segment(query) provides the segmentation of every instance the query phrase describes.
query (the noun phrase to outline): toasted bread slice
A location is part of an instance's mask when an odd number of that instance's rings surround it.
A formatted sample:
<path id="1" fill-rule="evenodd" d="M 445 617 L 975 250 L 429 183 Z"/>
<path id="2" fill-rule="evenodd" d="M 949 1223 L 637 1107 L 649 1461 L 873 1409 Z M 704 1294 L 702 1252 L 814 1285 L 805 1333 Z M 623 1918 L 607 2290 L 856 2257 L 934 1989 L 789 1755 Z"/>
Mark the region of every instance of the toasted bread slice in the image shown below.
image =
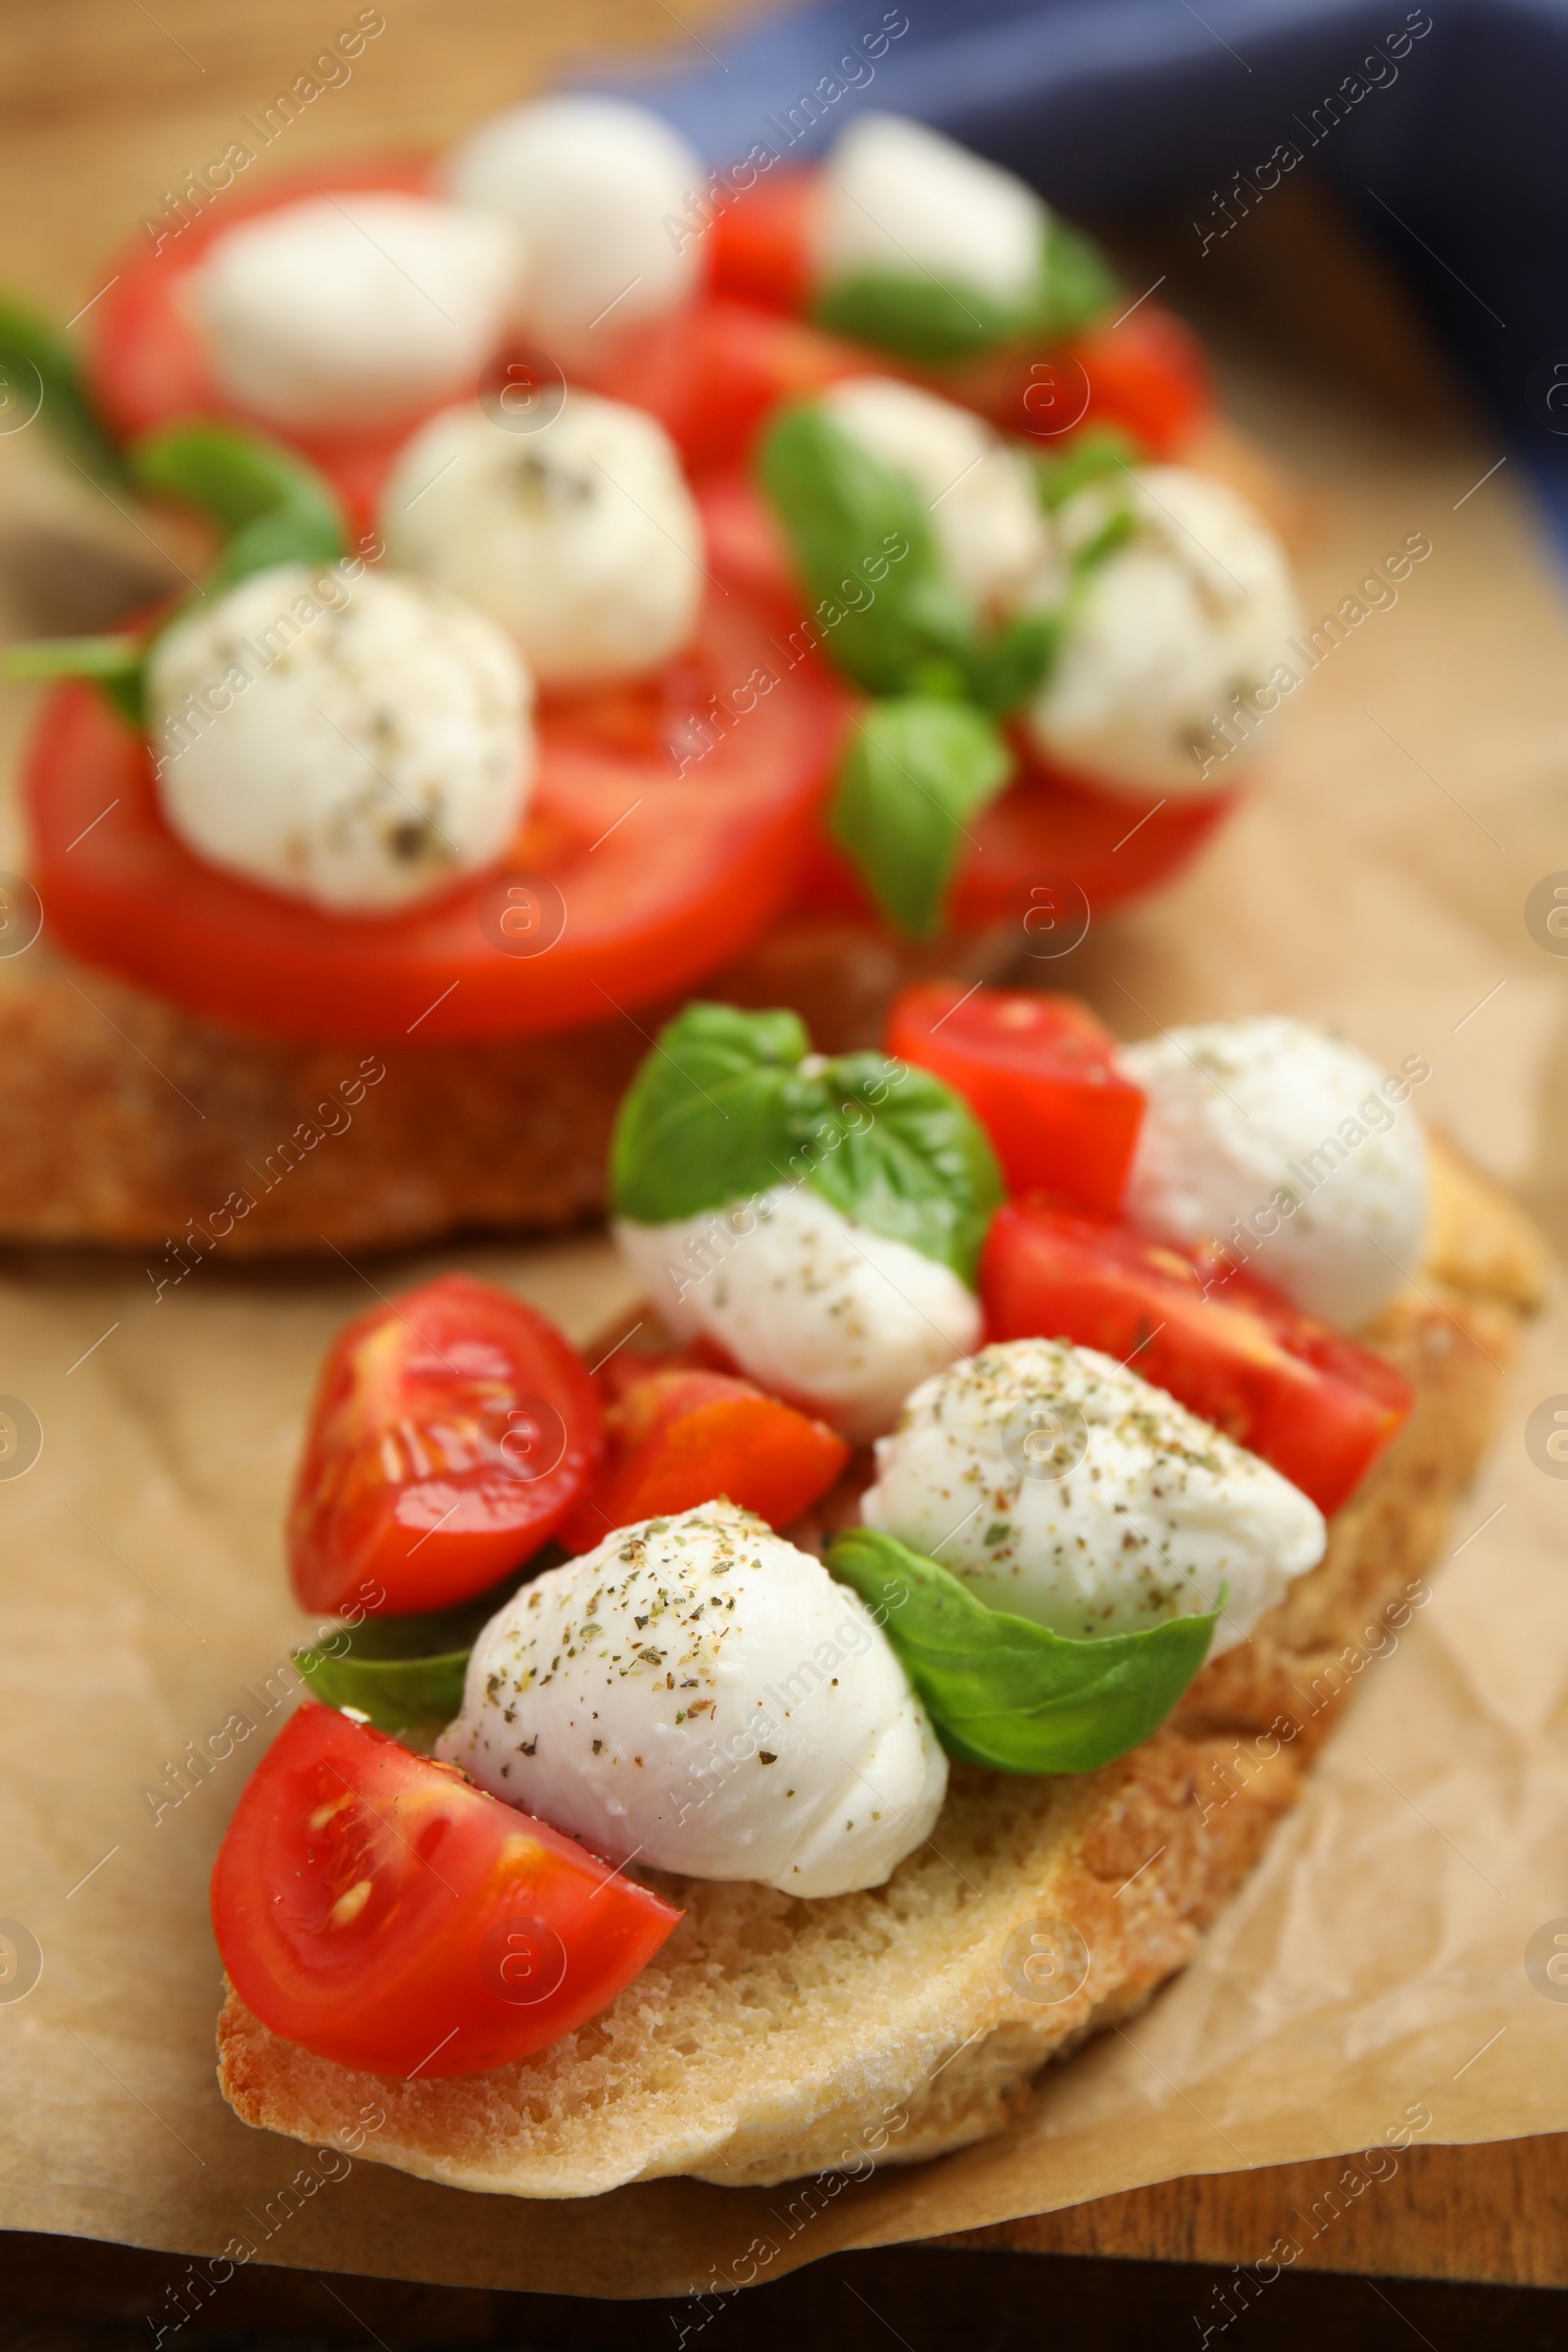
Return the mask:
<path id="1" fill-rule="evenodd" d="M 220 1250 L 224 1257 L 414 1244 L 456 1232 L 561 1228 L 602 1210 L 608 1144 L 616 1105 L 667 1006 L 548 1038 L 430 1048 L 304 1046 L 245 1036 L 207 1023 L 98 972 L 49 953 L 44 943 L 0 962 L 0 1056 L 9 1114 L 0 1133 L 0 1240 Z M 795 1005 L 825 1052 L 877 1044 L 890 997 L 908 980 L 939 969 L 994 978 L 1012 951 L 1005 935 L 983 935 L 930 949 L 903 945 L 853 919 L 788 916 L 702 991 L 746 1005 Z"/>
<path id="2" fill-rule="evenodd" d="M 1404 1432 L 1333 1523 L 1327 1554 L 1243 1644 L 1201 1672 L 1162 1731 L 1125 1758 L 1084 1778 L 1023 1779 L 956 1767 L 935 1836 L 879 1889 L 822 1901 L 797 1901 L 757 1885 L 658 1879 L 687 1915 L 647 1970 L 598 2020 L 534 2057 L 477 2077 L 412 2082 L 360 2076 L 275 2037 L 229 1992 L 219 2026 L 220 2084 L 244 2121 L 312 2141 L 353 2126 L 371 2098 L 387 2115 L 371 2153 L 401 2170 L 456 2185 L 542 2198 L 596 2194 L 626 2182 L 685 2172 L 723 2185 L 764 2184 L 852 2163 L 873 2143 L 883 2160 L 908 2161 L 956 2148 L 1004 2129 L 1042 2062 L 1138 2010 L 1190 1956 L 1203 1928 L 1254 1864 L 1272 1826 L 1298 1796 L 1307 1765 L 1370 1653 L 1440 1551 L 1449 1512 L 1489 1445 L 1502 1375 L 1541 1263 L 1539 1244 L 1503 1200 L 1447 1152 L 1437 1154 L 1438 1235 L 1464 1235 L 1455 1262 L 1437 1263 L 1390 1305 L 1366 1337 L 1413 1380 L 1418 1401 Z M 1058 1974 L 1041 1990 L 1022 1966 L 1041 1928 Z"/>

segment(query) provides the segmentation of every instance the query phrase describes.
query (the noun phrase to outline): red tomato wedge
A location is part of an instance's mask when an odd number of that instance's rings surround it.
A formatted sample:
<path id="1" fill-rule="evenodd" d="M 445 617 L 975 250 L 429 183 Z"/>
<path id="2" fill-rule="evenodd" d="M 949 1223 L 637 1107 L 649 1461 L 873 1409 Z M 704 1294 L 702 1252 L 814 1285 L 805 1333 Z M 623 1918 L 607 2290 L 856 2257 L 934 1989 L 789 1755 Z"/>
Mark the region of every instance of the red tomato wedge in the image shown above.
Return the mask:
<path id="1" fill-rule="evenodd" d="M 485 1591 L 538 1548 L 574 1503 L 598 1466 L 603 1428 L 599 1396 L 578 1356 L 556 1327 L 522 1300 L 466 1275 L 450 1274 L 409 1292 L 352 1321 L 332 1342 L 317 1388 L 287 1519 L 287 1546 L 294 1592 L 309 1610 L 346 1609 L 357 1600 L 369 1613 L 412 1613 L 444 1607 Z"/>
<path id="2" fill-rule="evenodd" d="M 1304 1314 L 1280 1293 L 1216 1250 L 1195 1252 L 1034 1200 L 1004 1203 L 995 1215 L 982 1255 L 980 1283 L 989 1339 L 1062 1338 L 1111 1355 L 1271 1464 L 1329 1515 L 1343 1504 L 1408 1417 L 1414 1394 L 1400 1373 L 1382 1358 Z"/>
<path id="3" fill-rule="evenodd" d="M 423 416 L 476 391 L 477 385 L 459 386 L 393 425 L 300 430 L 255 416 L 223 391 L 211 370 L 190 300 L 191 274 L 218 239 L 241 221 L 319 195 L 353 192 L 430 193 L 430 167 L 417 159 L 401 157 L 267 178 L 252 188 L 242 180 L 216 195 L 210 207 L 153 250 L 145 237 L 120 254 L 106 291 L 89 315 L 85 374 L 88 392 L 113 434 L 126 442 L 191 416 L 222 416 L 246 422 L 303 452 L 335 487 L 355 527 L 362 530 L 372 521 L 378 494 L 397 449 Z"/>
<path id="4" fill-rule="evenodd" d="M 682 311 L 622 333 L 577 370 L 589 389 L 651 412 L 670 434 L 689 467 L 699 473 L 735 466 L 747 459 L 765 419 L 781 403 L 808 396 L 845 377 L 877 370 L 877 356 L 799 319 L 724 297 L 704 295 Z"/>
<path id="5" fill-rule="evenodd" d="M 716 293 L 781 311 L 799 313 L 808 308 L 813 292 L 813 217 L 820 174 L 815 169 L 786 168 L 761 173 L 752 187 L 724 203 L 708 232 L 711 248 L 710 282 Z"/>
<path id="6" fill-rule="evenodd" d="M 338 2064 L 409 2080 L 472 2075 L 527 2055 L 569 2033 L 608 2005 L 661 1947 L 682 1914 L 543 1823 L 471 1787 L 456 1769 L 421 1757 L 333 1710 L 309 1702 L 290 1719 L 247 1784 L 219 1852 L 210 1887 L 215 1934 L 226 1972 L 247 2007 L 275 2034 Z"/>
<path id="7" fill-rule="evenodd" d="M 932 1071 L 962 1097 L 986 1128 L 1012 1192 L 1044 1190 L 1093 1215 L 1114 1217 L 1120 1205 L 1144 1109 L 1143 1093 L 1115 1071 L 1112 1035 L 1087 1006 L 1074 997 L 992 988 L 968 989 L 959 981 L 934 980 L 903 990 L 891 1008 L 883 1042 L 888 1054 Z"/>
<path id="8" fill-rule="evenodd" d="M 608 1416 L 609 1462 L 605 1473 L 585 1494 L 559 1534 L 572 1552 L 589 1550 L 616 1529 L 656 1515 L 672 1515 L 723 1496 L 779 1528 L 787 1526 L 831 1486 L 848 1461 L 850 1448 L 831 1429 L 744 1381 L 700 1368 L 654 1371 L 628 1387 Z"/>
<path id="9" fill-rule="evenodd" d="M 738 953 L 791 898 L 808 851 L 816 808 L 830 781 L 848 698 L 814 659 L 784 673 L 763 615 L 739 593 L 714 589 L 693 649 L 647 686 L 545 704 L 540 715 L 540 765 L 527 821 L 504 869 L 391 918 L 332 915 L 225 874 L 185 850 L 161 819 L 146 749 L 86 686 L 67 685 L 45 701 L 26 761 L 24 789 L 33 847 L 28 870 L 62 948 L 197 1014 L 243 1030 L 318 1041 L 444 1041 L 551 1033 L 605 1020 L 686 988 Z M 670 744 L 710 741 L 680 775 Z M 717 705 L 730 715 L 693 737 L 693 718 Z M 775 685 L 744 691 L 763 671 Z"/>

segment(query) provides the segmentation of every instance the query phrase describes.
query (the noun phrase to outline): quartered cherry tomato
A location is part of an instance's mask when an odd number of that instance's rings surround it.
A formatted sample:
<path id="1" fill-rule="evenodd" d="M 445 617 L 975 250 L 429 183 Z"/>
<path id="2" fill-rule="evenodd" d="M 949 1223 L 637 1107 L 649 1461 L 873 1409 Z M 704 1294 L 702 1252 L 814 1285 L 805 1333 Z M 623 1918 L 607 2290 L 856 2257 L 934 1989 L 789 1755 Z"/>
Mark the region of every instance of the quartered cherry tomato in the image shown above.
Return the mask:
<path id="1" fill-rule="evenodd" d="M 603 1413 L 597 1392 L 575 1351 L 548 1319 L 511 1295 L 462 1274 L 438 1278 L 364 1314 L 337 1335 L 328 1353 L 314 1401 L 288 1516 L 287 1543 L 293 1588 L 305 1607 L 401 1614 L 445 1607 L 484 1591 L 537 1550 L 574 1503 L 598 1466 Z"/>
<path id="2" fill-rule="evenodd" d="M 1113 1038 L 1086 1004 L 1069 996 L 991 988 L 969 989 L 962 982 L 935 980 L 904 990 L 891 1007 L 884 1041 L 887 1053 L 930 1070 L 962 1096 L 988 1132 L 1011 1191 L 1044 1190 L 1091 1214 L 1112 1217 L 1120 1206 L 1144 1107 L 1144 1096 L 1113 1066 Z"/>
<path id="3" fill-rule="evenodd" d="M 990 1339 L 1063 1338 L 1111 1355 L 1272 1465 L 1330 1515 L 1344 1503 L 1409 1416 L 1414 1392 L 1395 1366 L 1301 1311 L 1258 1276 L 1214 1250 L 1190 1250 L 1034 1200 L 1006 1202 L 996 1214 L 981 1257 L 980 1286 Z"/>
<path id="4" fill-rule="evenodd" d="M 604 2008 L 647 1965 L 681 1914 L 553 1829 L 469 1785 L 456 1769 L 413 1754 L 386 1736 L 312 1702 L 291 1717 L 247 1785 L 220 1847 L 210 1888 L 215 1934 L 228 1977 L 251 2011 L 272 2032 L 341 2065 L 418 2080 L 469 2075 L 524 2056 L 566 2034 Z"/>
<path id="5" fill-rule="evenodd" d="M 588 1551 L 616 1529 L 656 1515 L 671 1515 L 722 1497 L 758 1514 L 775 1528 L 785 1528 L 830 1487 L 849 1459 L 849 1446 L 831 1429 L 743 1380 L 704 1369 L 673 1368 L 649 1373 L 627 1386 L 607 1416 L 607 1465 L 603 1475 L 592 1483 L 559 1534 L 568 1550 Z"/>

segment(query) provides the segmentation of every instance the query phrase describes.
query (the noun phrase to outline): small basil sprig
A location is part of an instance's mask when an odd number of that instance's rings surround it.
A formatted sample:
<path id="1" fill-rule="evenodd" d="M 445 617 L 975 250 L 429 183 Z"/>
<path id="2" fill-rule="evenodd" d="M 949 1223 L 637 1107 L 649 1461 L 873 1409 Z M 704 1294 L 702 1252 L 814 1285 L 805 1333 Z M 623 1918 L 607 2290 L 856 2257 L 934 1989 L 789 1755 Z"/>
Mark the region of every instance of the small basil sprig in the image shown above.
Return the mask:
<path id="1" fill-rule="evenodd" d="M 950 1267 L 972 1287 L 980 1244 L 1003 1188 L 986 1136 L 960 1100 L 927 1072 L 870 1052 L 827 1059 L 809 1055 L 807 1031 L 792 1011 L 750 1012 L 698 1002 L 667 1024 L 636 1075 L 619 1110 L 609 1158 L 612 1212 L 645 1225 L 660 1225 L 725 1208 L 793 1182 L 804 1182 L 848 1218 Z"/>
<path id="2" fill-rule="evenodd" d="M 466 1649 L 413 1658 L 368 1658 L 352 1651 L 339 1656 L 313 1644 L 294 1652 L 294 1662 L 317 1699 L 331 1707 L 352 1707 L 367 1716 L 375 1729 L 395 1733 L 406 1729 L 441 1727 L 453 1720 L 461 1710 L 466 1672 L 470 1651 Z"/>
<path id="3" fill-rule="evenodd" d="M 987 1607 L 961 1580 L 883 1532 L 856 1528 L 834 1539 L 825 1558 L 831 1573 L 872 1607 L 949 1753 L 973 1763 L 1019 1774 L 1073 1774 L 1091 1771 L 1143 1742 L 1162 1723 L 1205 1660 L 1217 1614 L 1176 1618 L 1139 1632 L 1087 1641 L 1067 1639 L 1020 1617 Z"/>
<path id="4" fill-rule="evenodd" d="M 18 642 L 4 649 L 0 668 L 13 679 L 88 678 L 99 686 L 119 713 L 139 729 L 145 722 L 145 663 L 155 637 L 196 603 L 220 594 L 256 572 L 286 562 L 320 566 L 342 560 L 348 549 L 339 511 L 328 487 L 303 461 L 259 435 L 223 424 L 196 423 L 172 427 L 139 445 L 128 462 L 132 487 L 198 507 L 217 524 L 225 544 L 198 592 L 150 629 L 90 637 Z"/>
<path id="5" fill-rule="evenodd" d="M 935 364 L 956 362 L 1032 337 L 1054 341 L 1072 334 L 1105 311 L 1117 291 L 1115 278 L 1096 244 L 1052 215 L 1044 222 L 1036 282 L 1022 301 L 1004 302 L 966 281 L 942 280 L 927 271 L 856 271 L 823 288 L 814 305 L 815 320 L 830 329 L 914 361 Z"/>
<path id="6" fill-rule="evenodd" d="M 945 894 L 966 835 L 964 821 L 1003 787 L 1013 767 L 1012 756 L 990 717 L 968 703 L 909 697 L 872 703 L 857 725 L 840 768 L 837 792 L 828 817 L 830 832 L 856 863 L 880 908 L 895 926 L 918 938 L 940 929 Z"/>
<path id="7" fill-rule="evenodd" d="M 7 413 L 7 429 L 13 429 L 37 415 L 68 456 L 98 481 L 115 488 L 125 483 L 125 473 L 121 455 L 85 390 L 74 358 L 63 336 L 28 306 L 0 295 L 0 407 Z"/>
<path id="8" fill-rule="evenodd" d="M 318 1636 L 318 1641 L 295 1651 L 293 1659 L 315 1696 L 329 1706 L 358 1708 L 379 1729 L 390 1731 L 445 1725 L 460 1712 L 467 1660 L 479 1633 L 524 1583 L 569 1556 L 552 1541 L 519 1568 L 472 1598 L 443 1610 L 405 1615 L 369 1615 Z"/>

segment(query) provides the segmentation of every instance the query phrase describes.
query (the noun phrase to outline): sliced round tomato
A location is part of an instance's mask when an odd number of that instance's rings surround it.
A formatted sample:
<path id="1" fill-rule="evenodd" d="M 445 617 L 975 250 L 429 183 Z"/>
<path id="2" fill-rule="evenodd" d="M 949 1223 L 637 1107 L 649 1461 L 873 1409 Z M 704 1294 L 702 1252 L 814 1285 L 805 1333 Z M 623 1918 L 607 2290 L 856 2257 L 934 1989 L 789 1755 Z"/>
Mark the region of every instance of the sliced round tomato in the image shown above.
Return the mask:
<path id="1" fill-rule="evenodd" d="M 781 659 L 763 614 L 739 593 L 714 587 L 693 648 L 648 685 L 546 703 L 539 715 L 540 764 L 528 817 L 503 869 L 389 918 L 331 914 L 225 874 L 186 850 L 161 818 L 147 749 L 87 686 L 66 685 L 46 700 L 27 756 L 24 788 L 32 845 L 29 873 L 62 948 L 193 1012 L 239 1029 L 307 1040 L 439 1043 L 495 1036 L 547 1034 L 605 1020 L 683 990 L 738 954 L 791 899 L 809 849 L 815 811 L 831 780 L 848 699 L 818 662 Z"/>
<path id="2" fill-rule="evenodd" d="M 751 188 L 727 200 L 708 230 L 711 250 L 710 282 L 715 292 L 772 309 L 799 314 L 808 307 L 814 288 L 813 227 L 820 174 L 816 168 L 770 169 L 759 175 Z"/>
<path id="3" fill-rule="evenodd" d="M 372 523 L 380 488 L 398 447 L 425 415 L 477 391 L 476 385 L 459 387 L 389 426 L 304 429 L 283 426 L 248 411 L 224 391 L 211 369 L 191 299 L 191 276 L 218 239 L 241 221 L 319 195 L 346 192 L 429 193 L 430 165 L 415 158 L 372 160 L 267 179 L 253 188 L 241 181 L 216 194 L 210 206 L 152 247 L 145 237 L 120 254 L 106 291 L 89 314 L 85 373 L 88 392 L 111 431 L 125 443 L 193 416 L 232 417 L 301 450 L 333 484 L 356 530 Z"/>
<path id="4" fill-rule="evenodd" d="M 1112 1035 L 1082 1001 L 1070 996 L 993 988 L 968 989 L 961 981 L 933 980 L 904 989 L 891 1006 L 883 1044 L 890 1054 L 932 1071 L 965 1100 L 986 1129 L 1011 1191 L 1044 1190 L 1093 1215 L 1113 1217 L 1119 1209 L 1144 1109 L 1144 1095 L 1114 1068 Z"/>
<path id="5" fill-rule="evenodd" d="M 1085 1218 L 1038 1199 L 1004 1203 L 993 1219 L 981 1258 L 980 1287 L 989 1339 L 1057 1338 L 1110 1354 L 1279 1470 L 1329 1515 L 1344 1503 L 1408 1417 L 1414 1392 L 1394 1365 L 1300 1311 L 1288 1298 L 1217 1250 L 1191 1250 L 1151 1239 L 1128 1227 Z"/>
<path id="6" fill-rule="evenodd" d="M 682 1914 L 550 1827 L 471 1786 L 457 1769 L 411 1753 L 385 1735 L 313 1702 L 292 1716 L 247 1784 L 219 1852 L 210 1888 L 215 1935 L 228 1977 L 251 2011 L 273 2033 L 340 2065 L 417 2081 L 473 2074 L 527 2055 L 569 2033 L 603 2009 L 648 1964 Z"/>
<path id="7" fill-rule="evenodd" d="M 799 319 L 721 296 L 701 296 L 687 308 L 621 334 L 577 368 L 580 379 L 592 390 L 648 411 L 665 427 L 690 467 L 698 473 L 737 466 L 747 459 L 765 418 L 782 403 L 819 392 L 835 381 L 877 369 L 875 355 Z"/>
<path id="8" fill-rule="evenodd" d="M 464 1275 L 449 1273 L 372 1309 L 346 1326 L 331 1344 L 313 1402 L 288 1515 L 287 1547 L 293 1589 L 306 1608 L 402 1614 L 446 1607 L 485 1590 L 536 1551 L 575 1502 L 599 1465 L 604 1425 L 598 1394 L 574 1349 L 549 1319 L 508 1293 Z"/>
<path id="9" fill-rule="evenodd" d="M 591 1549 L 616 1529 L 659 1515 L 672 1515 L 722 1497 L 754 1512 L 775 1528 L 787 1527 L 830 1487 L 848 1462 L 850 1447 L 833 1430 L 743 1380 L 703 1369 L 672 1368 L 650 1373 L 626 1387 L 607 1420 L 608 1460 L 604 1474 L 591 1484 L 560 1532 L 563 1544 L 575 1553 Z"/>

